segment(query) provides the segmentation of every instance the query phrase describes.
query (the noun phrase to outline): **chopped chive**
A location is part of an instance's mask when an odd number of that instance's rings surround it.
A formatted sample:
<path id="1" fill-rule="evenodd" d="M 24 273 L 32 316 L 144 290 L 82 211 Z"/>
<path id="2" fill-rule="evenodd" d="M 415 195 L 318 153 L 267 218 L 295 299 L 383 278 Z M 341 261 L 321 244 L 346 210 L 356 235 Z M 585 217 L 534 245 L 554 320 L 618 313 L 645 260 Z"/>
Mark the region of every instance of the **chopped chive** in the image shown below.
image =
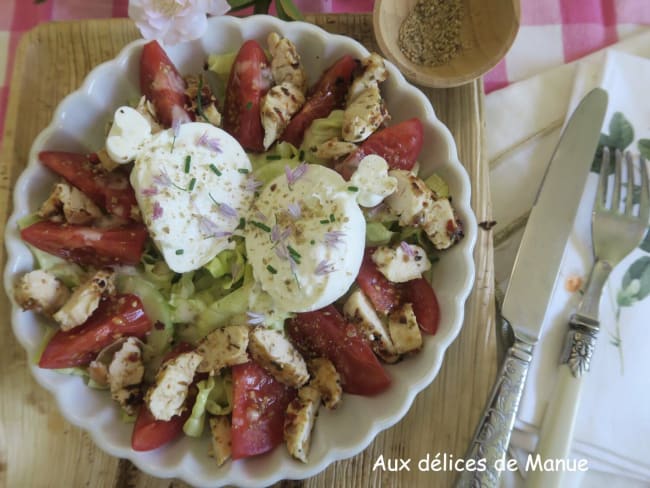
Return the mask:
<path id="1" fill-rule="evenodd" d="M 315 244 L 315 240 L 312 239 L 310 242 L 311 245 L 314 245 Z"/>
<path id="2" fill-rule="evenodd" d="M 251 110 L 253 106 L 253 102 L 252 101 L 248 101 L 245 107 L 246 107 L 246 110 Z"/>
<path id="3" fill-rule="evenodd" d="M 176 255 L 180 255 L 184 254 L 184 250 L 182 249 L 177 249 L 175 252 Z"/>
<path id="4" fill-rule="evenodd" d="M 299 260 L 301 259 L 301 255 L 292 247 L 289 245 L 287 245 L 287 250 L 288 248 L 289 253 L 294 259 Z"/>
<path id="5" fill-rule="evenodd" d="M 190 181 L 188 188 L 188 191 L 192 191 L 194 189 L 196 182 L 196 178 L 192 178 Z"/>
<path id="6" fill-rule="evenodd" d="M 189 173 L 191 164 L 191 156 L 189 155 L 187 155 L 185 159 L 185 163 L 184 170 L 185 173 Z"/>
<path id="7" fill-rule="evenodd" d="M 176 135 L 174 135 L 172 143 L 170 150 L 170 153 L 172 153 L 174 149 L 176 139 Z"/>
<path id="8" fill-rule="evenodd" d="M 250 220 L 249 223 L 262 230 L 266 232 L 271 232 L 271 228 L 265 224 L 260 222 Z"/>
<path id="9" fill-rule="evenodd" d="M 358 192 L 359 190 L 360 189 L 356 186 L 348 186 L 348 191 L 353 192 Z"/>
<path id="10" fill-rule="evenodd" d="M 277 274 L 277 271 L 273 266 L 269 265 L 265 268 L 272 274 Z"/>
<path id="11" fill-rule="evenodd" d="M 333 213 L 331 215 L 330 213 L 329 221 L 331 222 L 335 222 L 336 218 L 335 220 L 335 217 Z"/>
<path id="12" fill-rule="evenodd" d="M 249 172 L 250 171 L 246 168 L 238 168 L 238 172 L 242 174 L 248 174 Z"/>
<path id="13" fill-rule="evenodd" d="M 299 160 L 302 161 L 304 160 L 305 153 L 304 150 L 300 150 L 299 155 Z"/>
<path id="14" fill-rule="evenodd" d="M 239 225 L 235 228 L 238 229 L 244 229 L 245 227 L 245 218 L 243 217 L 241 217 L 239 221 Z"/>
<path id="15" fill-rule="evenodd" d="M 221 176 L 222 174 L 222 173 L 214 164 L 210 164 L 210 168 L 217 176 Z"/>
<path id="16" fill-rule="evenodd" d="M 282 156 L 280 155 L 267 155 L 266 158 L 268 160 L 278 160 L 282 159 Z"/>
<path id="17" fill-rule="evenodd" d="M 324 220 L 320 220 L 320 223 L 324 225 L 327 224 L 328 224 L 331 222 L 327 219 L 322 219 Z"/>

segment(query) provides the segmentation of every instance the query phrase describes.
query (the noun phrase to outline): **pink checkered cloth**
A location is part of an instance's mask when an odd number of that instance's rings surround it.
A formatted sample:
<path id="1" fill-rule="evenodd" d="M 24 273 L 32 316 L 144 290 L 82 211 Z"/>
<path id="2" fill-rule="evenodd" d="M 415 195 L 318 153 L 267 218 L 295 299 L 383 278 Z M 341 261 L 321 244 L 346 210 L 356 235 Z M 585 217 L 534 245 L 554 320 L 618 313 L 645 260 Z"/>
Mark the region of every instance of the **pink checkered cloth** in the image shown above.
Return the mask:
<path id="1" fill-rule="evenodd" d="M 501 63 L 485 76 L 486 93 L 503 87 L 514 81 L 524 79 L 550 67 L 570 61 L 615 42 L 638 29 L 640 25 L 650 25 L 650 0 L 521 0 L 522 17 L 520 30 L 512 48 Z M 0 0 L 0 134 L 4 133 L 4 122 L 15 50 L 21 34 L 42 22 L 57 20 L 121 17 L 127 16 L 128 0 L 50 0 L 37 4 L 32 0 Z M 295 0 L 303 12 L 371 12 L 374 0 Z"/>

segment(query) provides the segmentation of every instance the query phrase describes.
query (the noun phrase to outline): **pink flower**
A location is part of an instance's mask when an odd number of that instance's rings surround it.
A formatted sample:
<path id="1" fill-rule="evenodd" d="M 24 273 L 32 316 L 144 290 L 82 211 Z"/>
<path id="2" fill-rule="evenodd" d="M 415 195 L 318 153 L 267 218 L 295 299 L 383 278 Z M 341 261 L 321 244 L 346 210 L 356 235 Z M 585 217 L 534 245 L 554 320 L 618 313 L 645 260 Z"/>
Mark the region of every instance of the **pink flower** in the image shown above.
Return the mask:
<path id="1" fill-rule="evenodd" d="M 145 39 L 156 39 L 165 44 L 174 44 L 195 39 L 203 36 L 207 27 L 207 21 L 206 14 L 213 15 L 222 15 L 230 11 L 230 6 L 226 0 L 130 0 L 128 12 L 130 18 L 134 20 Z"/>

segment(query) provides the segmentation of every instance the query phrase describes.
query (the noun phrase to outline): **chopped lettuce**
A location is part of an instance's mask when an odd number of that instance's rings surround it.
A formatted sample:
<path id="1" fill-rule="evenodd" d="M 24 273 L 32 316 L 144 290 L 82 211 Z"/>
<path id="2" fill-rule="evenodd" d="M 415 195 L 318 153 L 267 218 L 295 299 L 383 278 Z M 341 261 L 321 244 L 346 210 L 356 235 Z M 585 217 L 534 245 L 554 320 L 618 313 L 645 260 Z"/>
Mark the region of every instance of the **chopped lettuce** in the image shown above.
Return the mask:
<path id="1" fill-rule="evenodd" d="M 205 422 L 206 412 L 215 415 L 222 415 L 229 414 L 232 410 L 232 379 L 229 373 L 221 376 L 211 377 L 209 379 L 198 382 L 197 387 L 199 391 L 198 393 L 190 416 L 183 425 L 183 430 L 186 435 L 193 437 L 200 437 L 203 433 Z"/>
<path id="2" fill-rule="evenodd" d="M 280 159 L 267 162 L 265 165 L 261 166 L 253 172 L 254 178 L 266 185 L 285 172 L 285 167 L 288 166 L 293 169 L 301 162 L 297 159 Z"/>
<path id="3" fill-rule="evenodd" d="M 277 142 L 269 151 L 259 154 L 250 153 L 248 155 L 252 165 L 254 178 L 266 185 L 272 180 L 284 172 L 285 166 L 293 168 L 301 162 L 301 152 L 291 144 L 287 142 Z"/>
<path id="4" fill-rule="evenodd" d="M 383 224 L 379 222 L 366 222 L 366 246 L 378 246 L 385 245 L 389 244 L 392 238 L 396 233 L 391 231 Z"/>
<path id="5" fill-rule="evenodd" d="M 208 69 L 216 74 L 225 78 L 229 76 L 231 69 L 237 55 L 237 51 L 232 51 L 232 52 L 220 54 L 209 54 L 207 61 Z"/>
<path id="6" fill-rule="evenodd" d="M 342 134 L 343 118 L 344 110 L 333 110 L 327 118 L 322 118 L 314 120 L 305 132 L 301 148 L 304 152 L 306 161 L 313 164 L 326 164 L 328 160 L 317 157 L 314 153 L 315 148 L 319 145 L 333 138 L 341 139 Z"/>
<path id="7" fill-rule="evenodd" d="M 450 196 L 449 189 L 448 185 L 445 180 L 441 178 L 438 174 L 435 173 L 430 176 L 424 181 L 427 186 L 433 191 L 437 198 L 447 198 Z"/>

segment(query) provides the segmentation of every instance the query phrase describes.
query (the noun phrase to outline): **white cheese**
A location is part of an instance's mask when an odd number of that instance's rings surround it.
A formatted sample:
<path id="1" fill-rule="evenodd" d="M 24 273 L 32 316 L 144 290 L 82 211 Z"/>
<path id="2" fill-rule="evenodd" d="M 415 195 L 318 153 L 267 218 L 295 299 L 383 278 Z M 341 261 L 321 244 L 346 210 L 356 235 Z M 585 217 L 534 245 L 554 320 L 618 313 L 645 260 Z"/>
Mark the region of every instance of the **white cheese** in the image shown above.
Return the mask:
<path id="1" fill-rule="evenodd" d="M 114 119 L 106 141 L 106 149 L 109 156 L 113 161 L 120 163 L 126 163 L 134 160 L 138 154 L 142 146 L 150 137 L 152 132 L 152 128 L 148 120 L 136 110 L 127 106 L 122 106 L 117 109 L 114 115 Z"/>
<path id="2" fill-rule="evenodd" d="M 378 205 L 387 197 L 394 193 L 397 188 L 397 178 L 388 175 L 388 165 L 383 157 L 375 155 L 368 155 L 361 160 L 358 167 L 352 176 L 350 182 L 352 186 L 358 188 L 357 201 L 361 206 L 368 207 L 374 207 Z"/>
<path id="3" fill-rule="evenodd" d="M 293 170 L 289 170 L 291 183 L 285 174 L 278 177 L 265 187 L 251 209 L 246 226 L 246 249 L 256 279 L 272 298 L 277 308 L 290 312 L 304 312 L 318 309 L 330 304 L 343 295 L 354 281 L 360 267 L 365 244 L 365 221 L 362 213 L 356 202 L 356 193 L 349 190 L 349 184 L 335 171 L 319 165 L 302 165 Z"/>
<path id="4" fill-rule="evenodd" d="M 206 123 L 188 123 L 181 125 L 176 138 L 171 129 L 157 133 L 143 147 L 136 159 L 131 175 L 131 181 L 145 223 L 151 236 L 170 268 L 179 273 L 195 270 L 208 262 L 221 251 L 233 247 L 229 240 L 248 208 L 254 192 L 247 183 L 251 169 L 251 164 L 245 152 L 234 138 L 220 129 Z"/>

